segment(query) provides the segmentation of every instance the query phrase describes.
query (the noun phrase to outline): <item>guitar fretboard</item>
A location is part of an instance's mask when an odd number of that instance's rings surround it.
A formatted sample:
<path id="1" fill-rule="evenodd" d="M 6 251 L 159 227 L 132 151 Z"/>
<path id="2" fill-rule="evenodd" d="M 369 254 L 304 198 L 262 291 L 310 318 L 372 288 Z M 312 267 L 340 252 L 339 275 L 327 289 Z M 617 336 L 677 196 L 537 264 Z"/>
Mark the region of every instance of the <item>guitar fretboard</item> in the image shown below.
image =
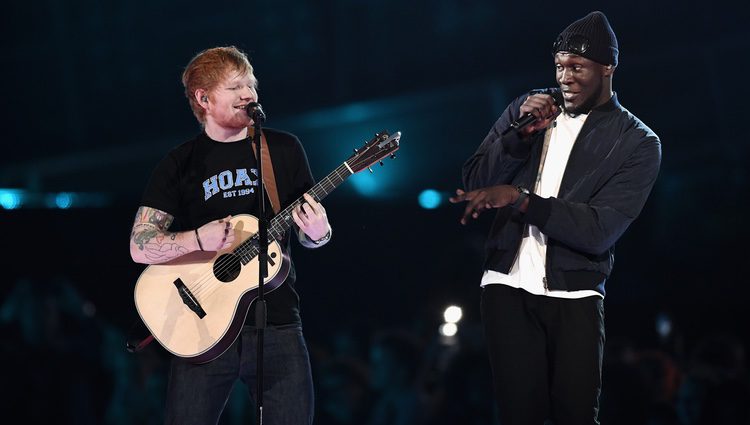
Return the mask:
<path id="1" fill-rule="evenodd" d="M 341 165 L 306 192 L 314 199 L 319 202 L 323 199 L 337 187 L 347 179 L 353 173 L 345 161 Z M 296 207 L 305 202 L 304 197 L 300 197 L 275 216 L 269 223 L 268 236 L 268 242 L 270 243 L 274 240 L 279 241 L 284 234 L 291 226 L 294 222 L 292 216 L 292 212 Z M 244 266 L 259 254 L 258 242 L 258 234 L 241 243 L 234 251 L 234 254 L 238 255 L 241 260 Z"/>

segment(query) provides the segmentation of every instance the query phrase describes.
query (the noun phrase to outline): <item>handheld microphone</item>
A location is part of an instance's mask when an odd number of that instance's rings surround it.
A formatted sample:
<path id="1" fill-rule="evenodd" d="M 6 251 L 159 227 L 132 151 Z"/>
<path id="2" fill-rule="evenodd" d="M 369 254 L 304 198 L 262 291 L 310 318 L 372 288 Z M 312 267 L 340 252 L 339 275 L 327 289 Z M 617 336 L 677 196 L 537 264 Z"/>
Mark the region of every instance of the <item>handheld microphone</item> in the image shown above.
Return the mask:
<path id="1" fill-rule="evenodd" d="M 502 132 L 502 136 L 503 136 L 512 131 L 518 132 L 529 125 L 538 121 L 539 119 L 531 113 L 528 113 L 511 123 L 509 128 Z M 536 89 L 531 91 L 529 95 L 540 94 L 546 94 L 552 96 L 554 104 L 561 110 L 564 103 L 564 100 L 560 88 L 549 88 L 547 89 Z"/>
<path id="2" fill-rule="evenodd" d="M 256 102 L 252 102 L 247 105 L 245 109 L 248 116 L 257 124 L 265 122 L 266 116 L 260 104 Z"/>

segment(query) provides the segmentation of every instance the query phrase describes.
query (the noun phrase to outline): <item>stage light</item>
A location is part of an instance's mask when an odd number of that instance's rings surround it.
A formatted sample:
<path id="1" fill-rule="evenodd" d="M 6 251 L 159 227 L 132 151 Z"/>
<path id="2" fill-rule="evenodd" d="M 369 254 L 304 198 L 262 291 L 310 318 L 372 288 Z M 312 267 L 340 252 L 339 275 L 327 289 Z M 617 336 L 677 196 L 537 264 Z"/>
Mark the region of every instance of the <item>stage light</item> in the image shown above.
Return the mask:
<path id="1" fill-rule="evenodd" d="M 370 173 L 366 171 L 359 173 L 351 178 L 351 181 L 353 185 L 355 190 L 359 193 L 364 196 L 369 197 L 376 195 L 378 191 L 378 183 L 376 177 Z"/>
<path id="2" fill-rule="evenodd" d="M 86 208 L 103 208 L 112 204 L 112 195 L 104 193 L 66 192 L 50 192 L 30 191 L 23 189 L 6 189 L 0 188 L 0 208 L 8 210 L 17 209 L 38 209 L 42 208 L 55 209 Z"/>
<path id="3" fill-rule="evenodd" d="M 23 201 L 23 194 L 20 190 L 10 189 L 0 189 L 0 206 L 5 209 L 9 210 L 18 208 L 22 205 Z"/>
<path id="4" fill-rule="evenodd" d="M 446 323 L 457 323 L 461 320 L 462 316 L 462 310 L 459 306 L 451 305 L 445 309 L 444 314 L 443 312 L 444 319 Z"/>
<path id="5" fill-rule="evenodd" d="M 441 335 L 445 337 L 452 337 L 456 335 L 458 329 L 456 324 L 454 323 L 445 323 L 440 326 L 439 330 Z"/>
<path id="6" fill-rule="evenodd" d="M 418 199 L 419 204 L 422 208 L 429 209 L 434 209 L 438 207 L 442 202 L 442 198 L 441 193 L 433 189 L 428 189 L 423 191 L 419 194 Z"/>
<path id="7" fill-rule="evenodd" d="M 66 209 L 70 208 L 73 204 L 73 194 L 65 192 L 60 192 L 55 197 L 55 203 L 54 201 L 56 207 L 62 209 Z"/>

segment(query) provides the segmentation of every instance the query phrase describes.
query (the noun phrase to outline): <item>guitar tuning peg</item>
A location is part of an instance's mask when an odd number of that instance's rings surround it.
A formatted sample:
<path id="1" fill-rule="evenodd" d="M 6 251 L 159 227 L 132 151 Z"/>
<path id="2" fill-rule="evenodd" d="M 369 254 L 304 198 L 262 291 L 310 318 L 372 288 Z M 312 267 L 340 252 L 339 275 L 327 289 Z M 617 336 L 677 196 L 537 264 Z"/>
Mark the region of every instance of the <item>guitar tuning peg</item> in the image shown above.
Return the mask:
<path id="1" fill-rule="evenodd" d="M 369 173 L 373 173 L 374 172 L 371 167 L 368 167 L 368 170 L 371 172 Z"/>
<path id="2" fill-rule="evenodd" d="M 354 148 L 353 150 L 355 154 L 358 153 L 358 149 Z"/>
<path id="3" fill-rule="evenodd" d="M 385 166 L 384 165 L 383 161 L 379 161 L 379 163 L 381 166 Z"/>
<path id="4" fill-rule="evenodd" d="M 395 159 L 396 157 L 395 153 L 392 153 L 390 156 L 391 159 Z"/>

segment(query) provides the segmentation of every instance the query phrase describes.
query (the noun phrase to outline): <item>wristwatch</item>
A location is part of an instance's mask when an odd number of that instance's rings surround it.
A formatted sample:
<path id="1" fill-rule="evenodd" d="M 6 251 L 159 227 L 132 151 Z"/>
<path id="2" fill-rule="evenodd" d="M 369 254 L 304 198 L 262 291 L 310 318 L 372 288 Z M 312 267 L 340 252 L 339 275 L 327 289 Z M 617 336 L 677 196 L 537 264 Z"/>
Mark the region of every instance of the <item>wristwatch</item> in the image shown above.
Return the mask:
<path id="1" fill-rule="evenodd" d="M 517 209 L 523 204 L 524 200 L 528 197 L 530 193 L 529 190 L 517 184 L 516 188 L 519 193 L 519 196 L 516 200 L 511 206 L 512 208 Z"/>

